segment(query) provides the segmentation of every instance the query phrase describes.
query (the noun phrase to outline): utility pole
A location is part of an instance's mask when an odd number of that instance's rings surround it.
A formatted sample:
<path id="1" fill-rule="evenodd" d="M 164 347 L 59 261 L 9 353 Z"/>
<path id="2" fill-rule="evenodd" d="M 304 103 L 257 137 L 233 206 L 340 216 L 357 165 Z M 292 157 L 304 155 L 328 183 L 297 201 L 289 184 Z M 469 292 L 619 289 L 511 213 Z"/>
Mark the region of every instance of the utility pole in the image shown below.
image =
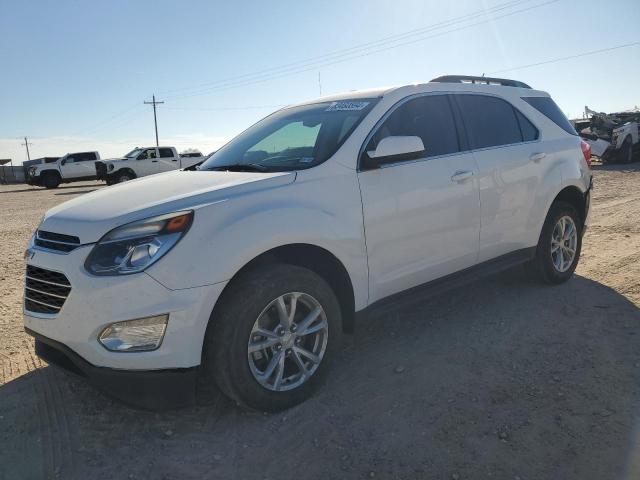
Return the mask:
<path id="1" fill-rule="evenodd" d="M 157 148 L 159 145 L 158 137 L 157 120 L 156 109 L 156 105 L 165 103 L 163 102 L 165 101 L 156 101 L 155 98 L 155 94 L 152 95 L 152 102 L 144 101 L 144 104 L 148 104 L 153 106 L 154 120 L 155 129 L 156 143 Z"/>
<path id="2" fill-rule="evenodd" d="M 33 145 L 32 143 L 28 142 L 28 140 L 26 136 L 24 138 L 24 142 L 26 143 L 21 144 L 21 145 L 26 147 L 26 151 L 28 159 L 29 161 L 30 159 L 29 145 Z"/>
<path id="3" fill-rule="evenodd" d="M 318 78 L 319 92 L 319 96 L 322 96 L 322 89 L 321 78 L 321 74 L 319 70 L 318 74 Z"/>

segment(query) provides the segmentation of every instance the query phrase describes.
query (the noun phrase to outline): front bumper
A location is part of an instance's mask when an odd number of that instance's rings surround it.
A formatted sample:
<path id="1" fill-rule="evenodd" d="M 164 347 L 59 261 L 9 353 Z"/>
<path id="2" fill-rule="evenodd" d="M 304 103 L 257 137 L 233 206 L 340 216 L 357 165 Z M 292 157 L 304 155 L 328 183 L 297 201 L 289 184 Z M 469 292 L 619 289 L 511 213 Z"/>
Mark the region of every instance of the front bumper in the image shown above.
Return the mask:
<path id="1" fill-rule="evenodd" d="M 96 179 L 99 180 L 106 181 L 109 179 L 109 175 L 107 171 L 108 167 L 107 166 L 104 162 L 100 161 L 96 161 L 95 163 L 96 173 Z"/>
<path id="2" fill-rule="evenodd" d="M 36 354 L 45 361 L 86 378 L 93 385 L 100 390 L 124 403 L 134 407 L 155 410 L 163 410 L 187 406 L 195 404 L 197 367 L 177 369 L 134 371 L 121 370 L 95 366 L 88 362 L 75 352 L 64 344 L 39 334 L 25 327 L 26 332 L 34 337 Z"/>
<path id="3" fill-rule="evenodd" d="M 37 186 L 41 186 L 41 177 L 40 175 L 34 176 L 29 175 L 31 174 L 27 174 L 26 181 L 27 185 Z"/>
<path id="4" fill-rule="evenodd" d="M 26 263 L 40 268 L 63 273 L 72 287 L 60 311 L 54 314 L 43 314 L 24 309 L 24 327 L 45 337 L 63 344 L 92 365 L 122 370 L 158 370 L 196 367 L 200 364 L 204 336 L 213 307 L 226 282 L 185 289 L 168 289 L 145 272 L 129 275 L 106 277 L 97 277 L 88 274 L 82 266 L 93 246 L 85 245 L 65 254 L 34 249 L 34 255 Z M 109 325 L 116 322 L 167 314 L 169 318 L 163 341 L 158 350 L 142 352 L 110 352 L 98 342 L 99 334 Z"/>

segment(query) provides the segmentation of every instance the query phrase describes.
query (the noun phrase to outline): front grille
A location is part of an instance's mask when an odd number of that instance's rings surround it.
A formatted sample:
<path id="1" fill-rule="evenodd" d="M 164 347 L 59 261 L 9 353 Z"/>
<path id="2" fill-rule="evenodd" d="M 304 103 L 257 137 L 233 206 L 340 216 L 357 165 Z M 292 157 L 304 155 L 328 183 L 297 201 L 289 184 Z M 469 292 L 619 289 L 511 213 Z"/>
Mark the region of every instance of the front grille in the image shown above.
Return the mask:
<path id="1" fill-rule="evenodd" d="M 50 314 L 55 314 L 60 311 L 71 290 L 71 286 L 68 279 L 64 274 L 28 265 L 26 271 L 25 294 L 25 309 L 32 312 Z"/>
<path id="2" fill-rule="evenodd" d="M 105 163 L 100 161 L 96 161 L 95 164 L 96 171 L 96 175 L 98 179 L 105 179 L 107 176 L 107 167 Z"/>
<path id="3" fill-rule="evenodd" d="M 80 237 L 39 230 L 36 233 L 35 245 L 40 247 L 67 253 L 80 246 Z"/>

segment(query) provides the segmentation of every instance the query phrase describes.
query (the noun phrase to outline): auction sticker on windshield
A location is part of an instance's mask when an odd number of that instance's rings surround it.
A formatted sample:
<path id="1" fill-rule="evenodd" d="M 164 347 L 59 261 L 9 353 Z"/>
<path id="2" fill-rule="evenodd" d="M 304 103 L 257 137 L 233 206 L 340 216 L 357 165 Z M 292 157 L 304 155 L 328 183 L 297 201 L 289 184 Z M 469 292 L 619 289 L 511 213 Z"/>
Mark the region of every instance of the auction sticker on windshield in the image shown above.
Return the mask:
<path id="1" fill-rule="evenodd" d="M 325 111 L 359 111 L 364 109 L 370 102 L 346 101 L 342 101 L 340 102 L 332 102 L 330 106 Z"/>

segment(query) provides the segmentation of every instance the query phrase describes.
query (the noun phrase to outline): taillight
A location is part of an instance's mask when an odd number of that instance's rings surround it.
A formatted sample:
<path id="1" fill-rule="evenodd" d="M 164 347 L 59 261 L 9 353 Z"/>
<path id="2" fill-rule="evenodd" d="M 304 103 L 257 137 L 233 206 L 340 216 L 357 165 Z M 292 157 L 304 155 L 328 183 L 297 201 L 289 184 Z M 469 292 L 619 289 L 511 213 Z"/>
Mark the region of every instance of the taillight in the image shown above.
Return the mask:
<path id="1" fill-rule="evenodd" d="M 591 148 L 590 144 L 583 140 L 581 140 L 581 147 L 584 158 L 589 168 L 591 168 Z"/>

